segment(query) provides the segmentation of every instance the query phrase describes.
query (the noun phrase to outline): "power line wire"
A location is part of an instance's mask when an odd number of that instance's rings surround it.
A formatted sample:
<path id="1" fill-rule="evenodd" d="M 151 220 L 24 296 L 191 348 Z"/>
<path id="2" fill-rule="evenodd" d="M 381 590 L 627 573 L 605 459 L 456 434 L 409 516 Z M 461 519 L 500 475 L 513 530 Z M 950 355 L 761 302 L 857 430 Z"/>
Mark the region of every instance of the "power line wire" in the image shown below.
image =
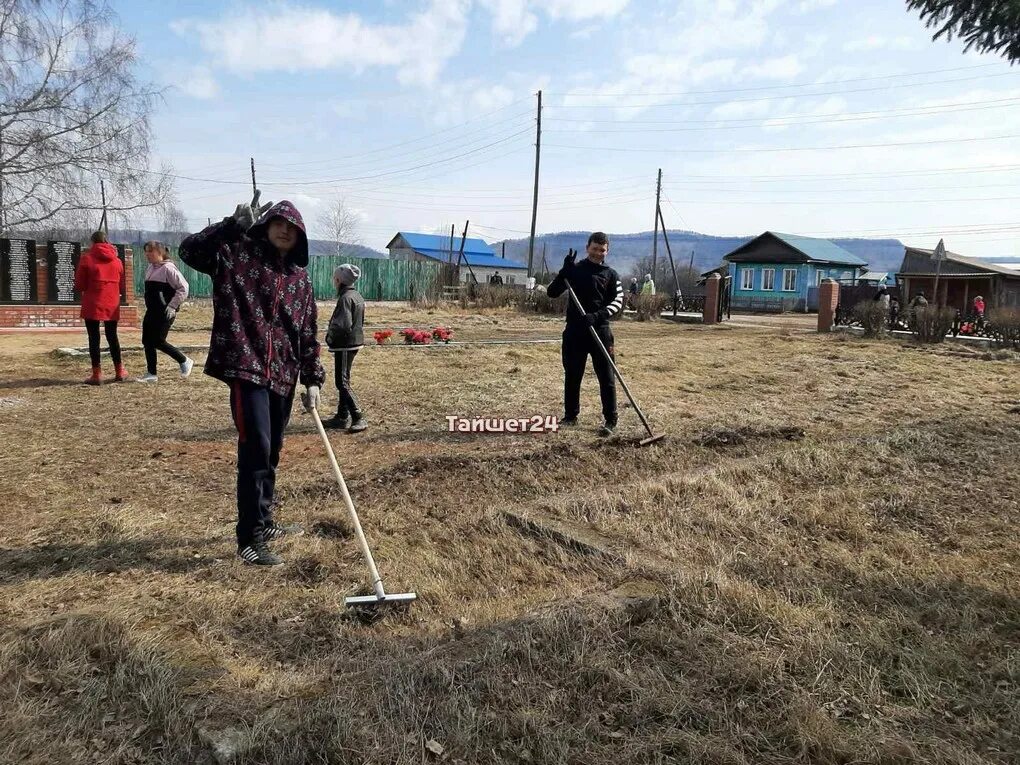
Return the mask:
<path id="1" fill-rule="evenodd" d="M 785 94 L 747 98 L 699 101 L 656 102 L 645 104 L 604 104 L 606 103 L 549 105 L 545 108 L 556 109 L 592 109 L 599 108 L 622 109 L 646 109 L 670 107 L 682 107 L 698 105 L 745 103 L 776 100 L 780 99 L 807 98 L 832 95 L 840 95 L 908 88 L 915 88 L 995 77 L 1018 76 L 1013 72 L 1005 72 L 997 74 L 980 75 L 973 77 L 940 80 L 921 83 L 907 83 L 891 84 L 881 87 L 852 89 L 807 93 Z"/>
<path id="2" fill-rule="evenodd" d="M 965 71 L 1002 66 L 997 63 L 991 63 L 962 67 L 928 70 L 917 72 L 881 75 L 859 78 L 850 78 L 837 80 L 819 81 L 808 83 L 794 83 L 783 85 L 757 86 L 748 88 L 718 89 L 672 92 L 647 92 L 643 93 L 623 92 L 602 92 L 594 91 L 590 93 L 546 91 L 552 95 L 563 95 L 570 96 L 579 95 L 620 97 L 632 95 L 637 96 L 662 96 L 695 94 L 696 95 L 738 92 L 752 92 L 764 90 L 784 89 L 881 80 L 922 76 L 930 74 L 940 74 L 952 72 Z"/>
<path id="3" fill-rule="evenodd" d="M 648 148 L 546 144 L 551 148 L 596 151 L 616 151 L 652 153 L 760 153 L 818 151 L 832 151 L 850 149 L 881 148 L 907 146 L 990 141 L 1020 138 L 1018 134 L 979 137 L 898 142 L 888 142 L 872 144 L 856 144 L 833 146 L 809 146 L 777 148 L 688 149 Z"/>

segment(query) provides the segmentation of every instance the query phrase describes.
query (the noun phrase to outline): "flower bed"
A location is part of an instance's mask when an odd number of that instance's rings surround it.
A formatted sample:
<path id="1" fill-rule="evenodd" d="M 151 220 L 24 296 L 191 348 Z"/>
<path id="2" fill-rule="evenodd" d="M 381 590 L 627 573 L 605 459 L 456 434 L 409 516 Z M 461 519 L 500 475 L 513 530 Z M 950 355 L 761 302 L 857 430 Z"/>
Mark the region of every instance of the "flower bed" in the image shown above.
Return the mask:
<path id="1" fill-rule="evenodd" d="M 453 336 L 453 329 L 441 327 L 437 327 L 430 330 L 422 330 L 411 328 L 406 328 L 401 330 L 400 334 L 404 339 L 404 344 L 430 344 L 434 340 L 437 342 L 449 343 Z"/>

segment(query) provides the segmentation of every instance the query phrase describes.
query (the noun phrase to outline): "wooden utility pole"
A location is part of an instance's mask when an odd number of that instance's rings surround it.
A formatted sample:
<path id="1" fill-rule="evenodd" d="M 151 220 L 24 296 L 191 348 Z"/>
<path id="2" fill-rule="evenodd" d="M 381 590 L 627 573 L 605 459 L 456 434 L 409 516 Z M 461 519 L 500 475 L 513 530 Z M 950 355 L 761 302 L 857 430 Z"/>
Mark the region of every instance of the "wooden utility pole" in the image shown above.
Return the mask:
<path id="1" fill-rule="evenodd" d="M 671 267 L 674 280 L 674 288 L 672 297 L 675 317 L 677 311 L 676 298 L 676 294 L 679 289 L 679 283 L 674 260 L 672 256 L 671 249 L 668 239 L 667 228 L 661 212 L 661 207 L 658 210 L 658 218 L 661 222 L 663 235 Z"/>
<path id="2" fill-rule="evenodd" d="M 533 205 L 528 253 L 528 268 L 527 275 L 530 279 L 533 275 L 533 261 L 536 230 L 539 187 L 539 179 L 541 144 L 542 91 L 540 89 L 537 93 L 536 145 L 534 180 Z"/>
<path id="3" fill-rule="evenodd" d="M 546 259 L 546 242 L 543 242 L 542 256 L 542 260 L 543 274 L 548 277 L 549 271 Z"/>
<path id="4" fill-rule="evenodd" d="M 455 224 L 451 224 L 451 229 L 449 247 L 449 255 L 448 260 L 449 264 L 453 264 L 454 243 L 455 231 Z"/>
<path id="5" fill-rule="evenodd" d="M 99 227 L 102 230 L 106 233 L 108 233 L 107 206 L 105 191 L 105 185 L 104 180 L 100 179 L 101 196 L 103 212 Z"/>
<path id="6" fill-rule="evenodd" d="M 473 272 L 473 270 L 469 262 L 464 254 L 465 243 L 468 230 L 469 220 L 467 220 L 463 231 L 457 263 L 459 268 L 462 257 L 467 267 L 473 284 L 478 282 Z"/>
<path id="7" fill-rule="evenodd" d="M 933 293 L 933 305 L 939 306 L 939 297 L 938 293 L 941 270 L 946 251 L 943 238 L 940 240 L 934 252 L 934 256 L 936 261 L 936 268 Z"/>
<path id="8" fill-rule="evenodd" d="M 660 167 L 657 176 L 657 183 L 655 207 L 652 262 L 651 275 L 653 280 L 657 278 L 656 270 L 657 258 L 657 249 L 658 227 L 661 216 L 660 203 L 661 189 L 662 171 Z"/>
<path id="9" fill-rule="evenodd" d="M 252 183 L 253 199 L 257 189 L 256 182 L 254 157 L 250 158 L 251 175 Z"/>

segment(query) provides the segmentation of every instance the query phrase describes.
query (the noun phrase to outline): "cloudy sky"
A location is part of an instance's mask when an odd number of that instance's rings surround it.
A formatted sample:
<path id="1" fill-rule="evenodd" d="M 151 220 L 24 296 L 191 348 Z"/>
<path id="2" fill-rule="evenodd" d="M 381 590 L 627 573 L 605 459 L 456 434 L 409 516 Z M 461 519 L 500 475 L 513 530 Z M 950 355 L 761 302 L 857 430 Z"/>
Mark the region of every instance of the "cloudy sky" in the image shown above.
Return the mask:
<path id="1" fill-rule="evenodd" d="M 935 42 L 900 0 L 407 0 L 157 3 L 114 1 L 123 26 L 138 39 L 143 75 L 170 86 L 156 122 L 158 154 L 175 168 L 181 202 L 193 229 L 226 214 L 250 192 L 248 157 L 255 156 L 263 199 L 290 198 L 302 209 L 313 236 L 325 234 L 320 214 L 340 196 L 358 214 L 360 242 L 381 250 L 396 230 L 439 231 L 470 218 L 472 233 L 491 240 L 525 235 L 530 225 L 536 91 L 543 90 L 543 145 L 538 230 L 643 231 L 652 227 L 656 170 L 663 168 L 664 214 L 670 227 L 723 235 L 754 234 L 766 229 L 817 236 L 892 236 L 919 246 L 933 246 L 943 235 L 950 250 L 979 256 L 1020 255 L 1020 69 L 997 57 L 963 52 L 961 42 Z"/>

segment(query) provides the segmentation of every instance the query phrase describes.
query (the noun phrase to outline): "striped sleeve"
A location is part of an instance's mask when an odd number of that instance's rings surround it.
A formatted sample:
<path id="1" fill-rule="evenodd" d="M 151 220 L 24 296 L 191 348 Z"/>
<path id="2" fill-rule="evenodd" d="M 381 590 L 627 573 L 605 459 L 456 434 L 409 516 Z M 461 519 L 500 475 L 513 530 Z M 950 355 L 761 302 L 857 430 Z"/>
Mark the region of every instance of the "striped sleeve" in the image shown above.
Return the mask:
<path id="1" fill-rule="evenodd" d="M 614 273 L 614 278 L 612 282 L 613 286 L 610 289 L 614 291 L 614 295 L 610 302 L 606 303 L 607 318 L 610 318 L 622 312 L 623 304 L 624 292 L 620 278 Z"/>

